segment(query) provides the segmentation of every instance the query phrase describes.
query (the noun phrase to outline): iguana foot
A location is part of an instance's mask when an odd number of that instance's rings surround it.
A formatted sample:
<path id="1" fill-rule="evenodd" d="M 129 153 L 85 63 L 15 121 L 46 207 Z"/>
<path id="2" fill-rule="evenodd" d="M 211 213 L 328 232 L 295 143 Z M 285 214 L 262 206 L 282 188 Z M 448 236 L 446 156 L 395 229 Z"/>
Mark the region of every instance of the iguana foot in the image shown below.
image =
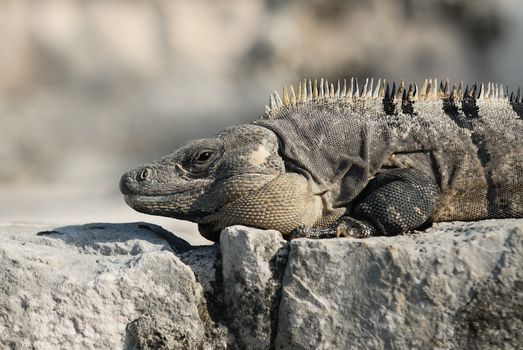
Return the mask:
<path id="1" fill-rule="evenodd" d="M 336 223 L 328 227 L 320 228 L 322 227 L 301 226 L 292 231 L 289 238 L 291 239 L 300 238 L 310 238 L 314 239 L 348 237 L 349 238 L 365 238 L 377 234 L 376 229 L 371 224 L 348 217 L 343 217 Z"/>
<path id="2" fill-rule="evenodd" d="M 366 222 L 353 219 L 349 217 L 343 217 L 340 222 L 336 226 L 335 237 L 343 237 L 362 238 L 366 238 L 377 234 L 376 229 L 370 224 Z"/>
<path id="3" fill-rule="evenodd" d="M 289 236 L 289 240 L 300 238 L 310 238 L 315 239 L 332 238 L 336 238 L 335 231 L 332 227 L 326 228 L 322 228 L 302 225 L 292 231 Z"/>

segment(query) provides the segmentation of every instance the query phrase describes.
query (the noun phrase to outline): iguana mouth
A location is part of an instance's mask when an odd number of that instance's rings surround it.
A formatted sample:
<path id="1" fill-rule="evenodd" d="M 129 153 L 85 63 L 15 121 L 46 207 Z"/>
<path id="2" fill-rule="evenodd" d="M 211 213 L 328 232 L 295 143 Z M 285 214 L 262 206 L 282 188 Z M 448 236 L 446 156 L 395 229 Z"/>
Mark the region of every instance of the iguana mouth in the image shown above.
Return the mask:
<path id="1" fill-rule="evenodd" d="M 127 204 L 129 201 L 133 203 L 135 202 L 160 203 L 166 202 L 170 200 L 175 196 L 180 194 L 182 193 L 174 193 L 166 195 L 144 194 L 128 194 L 124 195 L 124 198 Z"/>
<path id="2" fill-rule="evenodd" d="M 198 221 L 203 220 L 212 215 L 214 213 L 198 211 L 187 208 L 184 211 L 184 206 L 176 203 L 180 203 L 179 195 L 185 193 L 190 193 L 190 191 L 186 191 L 164 195 L 154 195 L 132 194 L 128 194 L 124 196 L 125 202 L 131 207 L 140 212 L 148 214 L 166 216 L 182 220 Z"/>

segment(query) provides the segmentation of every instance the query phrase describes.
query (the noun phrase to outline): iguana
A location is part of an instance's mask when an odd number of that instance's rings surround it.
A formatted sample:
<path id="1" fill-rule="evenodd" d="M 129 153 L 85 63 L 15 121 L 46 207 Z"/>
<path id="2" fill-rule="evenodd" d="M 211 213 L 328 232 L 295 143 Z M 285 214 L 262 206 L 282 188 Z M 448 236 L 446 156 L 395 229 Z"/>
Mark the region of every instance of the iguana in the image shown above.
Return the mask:
<path id="1" fill-rule="evenodd" d="M 393 235 L 429 226 L 432 222 L 494 218 L 523 217 L 523 105 L 520 90 L 510 96 L 503 86 L 491 83 L 463 88 L 463 83 L 451 87 L 448 81 L 426 80 L 421 89 L 415 84 L 377 82 L 367 79 L 360 90 L 357 78 L 331 84 L 326 80 L 305 80 L 296 86 L 284 87 L 282 95 L 274 91 L 263 116 L 251 123 L 227 128 L 215 136 L 186 143 L 171 154 L 142 167 L 127 172 L 120 180 L 120 188 L 128 204 L 137 211 L 196 222 L 203 237 L 216 241 L 222 228 L 236 224 L 278 230 L 286 237 L 315 237 Z"/>

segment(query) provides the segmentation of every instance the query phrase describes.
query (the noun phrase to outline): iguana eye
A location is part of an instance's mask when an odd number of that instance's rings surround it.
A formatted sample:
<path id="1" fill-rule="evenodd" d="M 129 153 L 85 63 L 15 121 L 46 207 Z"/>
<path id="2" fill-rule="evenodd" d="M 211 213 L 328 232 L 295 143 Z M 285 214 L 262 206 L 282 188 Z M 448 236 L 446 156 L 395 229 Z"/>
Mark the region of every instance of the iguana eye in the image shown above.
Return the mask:
<path id="1" fill-rule="evenodd" d="M 212 155 L 211 152 L 207 151 L 200 153 L 197 159 L 197 162 L 205 162 L 210 159 L 211 155 Z"/>
<path id="2" fill-rule="evenodd" d="M 201 150 L 195 154 L 192 160 L 193 165 L 204 165 L 208 163 L 214 159 L 215 152 L 216 151 L 208 149 L 204 149 L 206 150 Z"/>

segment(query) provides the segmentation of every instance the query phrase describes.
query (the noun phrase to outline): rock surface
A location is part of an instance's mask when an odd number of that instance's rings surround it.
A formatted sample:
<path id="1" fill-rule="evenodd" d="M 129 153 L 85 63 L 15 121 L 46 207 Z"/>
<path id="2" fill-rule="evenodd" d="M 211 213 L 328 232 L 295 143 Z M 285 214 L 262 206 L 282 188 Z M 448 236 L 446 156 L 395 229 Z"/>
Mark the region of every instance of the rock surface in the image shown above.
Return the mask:
<path id="1" fill-rule="evenodd" d="M 517 348 L 523 344 L 521 332 L 523 326 L 523 222 L 519 220 L 491 220 L 477 223 L 445 223 L 420 234 L 395 237 L 377 237 L 361 240 L 296 240 L 290 243 L 289 261 L 284 277 L 276 343 L 276 348 L 299 349 L 386 348 L 390 349 L 469 348 Z"/>
<path id="2" fill-rule="evenodd" d="M 252 232 L 252 229 L 242 226 L 235 226 L 225 229 L 220 238 L 220 245 L 222 261 L 223 291 L 228 324 L 235 336 L 238 347 L 244 349 L 267 349 L 272 345 L 274 329 L 276 323 L 277 306 L 282 272 L 286 262 L 287 252 L 286 242 L 278 231 L 270 230 L 263 232 Z"/>
<path id="3" fill-rule="evenodd" d="M 157 348 L 162 345 L 168 348 L 195 348 L 203 345 L 205 328 L 198 309 L 203 302 L 202 287 L 196 281 L 193 271 L 178 258 L 169 244 L 155 232 L 161 232 L 161 228 L 143 224 L 92 224 L 88 225 L 64 227 L 50 230 L 45 227 L 1 226 L 0 243 L 0 349 L 118 349 Z M 179 240 L 179 247 L 185 245 Z"/>
<path id="4" fill-rule="evenodd" d="M 523 220 L 490 220 L 482 222 L 439 224 L 423 233 L 396 237 L 378 237 L 361 240 L 346 239 L 316 240 L 298 239 L 287 244 L 276 231 L 265 231 L 238 226 L 228 228 L 222 232 L 220 246 L 193 247 L 157 226 L 142 223 L 126 224 L 93 224 L 52 229 L 40 226 L 0 224 L 0 349 L 112 348 L 135 349 L 243 349 L 426 348 L 516 349 L 523 344 Z"/>

